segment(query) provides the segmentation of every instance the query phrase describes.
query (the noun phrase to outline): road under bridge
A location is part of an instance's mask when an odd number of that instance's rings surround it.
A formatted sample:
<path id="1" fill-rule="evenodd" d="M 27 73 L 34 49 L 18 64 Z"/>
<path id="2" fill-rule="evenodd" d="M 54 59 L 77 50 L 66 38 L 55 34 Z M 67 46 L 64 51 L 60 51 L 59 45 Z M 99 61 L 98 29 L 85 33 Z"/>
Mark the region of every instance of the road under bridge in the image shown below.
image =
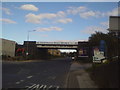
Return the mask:
<path id="1" fill-rule="evenodd" d="M 87 53 L 89 52 L 90 54 L 89 43 L 87 42 L 83 42 L 85 41 L 79 42 L 44 42 L 30 41 L 24 41 L 24 44 L 22 46 L 25 50 L 27 54 L 34 56 L 34 57 L 47 54 L 49 48 L 50 49 L 69 49 L 67 50 L 72 49 L 77 51 L 77 57 L 81 51 L 80 50 L 84 48 L 84 51 L 87 47 L 88 50 L 84 52 L 88 52 Z"/>

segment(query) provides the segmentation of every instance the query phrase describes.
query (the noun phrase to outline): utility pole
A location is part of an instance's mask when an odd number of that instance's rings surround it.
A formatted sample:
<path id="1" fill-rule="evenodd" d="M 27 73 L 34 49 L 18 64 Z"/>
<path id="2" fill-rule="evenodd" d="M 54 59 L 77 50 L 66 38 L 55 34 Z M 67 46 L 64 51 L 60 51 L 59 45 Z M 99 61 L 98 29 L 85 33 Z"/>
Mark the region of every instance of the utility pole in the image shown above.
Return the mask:
<path id="1" fill-rule="evenodd" d="M 33 31 L 28 31 L 27 40 L 27 50 L 26 54 L 28 57 L 29 53 L 29 33 L 32 32 L 37 31 L 35 30 L 31 30 Z"/>

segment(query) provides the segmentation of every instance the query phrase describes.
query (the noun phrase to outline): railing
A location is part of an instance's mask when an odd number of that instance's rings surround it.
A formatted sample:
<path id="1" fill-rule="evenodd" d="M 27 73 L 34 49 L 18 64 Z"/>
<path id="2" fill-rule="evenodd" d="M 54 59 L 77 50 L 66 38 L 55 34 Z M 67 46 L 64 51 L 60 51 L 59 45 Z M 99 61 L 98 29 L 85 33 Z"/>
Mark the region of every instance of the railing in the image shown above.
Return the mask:
<path id="1" fill-rule="evenodd" d="M 42 44 L 40 45 L 44 44 L 48 45 L 51 44 L 55 44 L 59 45 L 57 44 L 64 45 L 78 45 L 78 42 L 36 42 L 36 44 Z"/>
<path id="2" fill-rule="evenodd" d="M 77 46 L 47 46 L 37 45 L 37 47 L 42 48 L 77 48 Z"/>

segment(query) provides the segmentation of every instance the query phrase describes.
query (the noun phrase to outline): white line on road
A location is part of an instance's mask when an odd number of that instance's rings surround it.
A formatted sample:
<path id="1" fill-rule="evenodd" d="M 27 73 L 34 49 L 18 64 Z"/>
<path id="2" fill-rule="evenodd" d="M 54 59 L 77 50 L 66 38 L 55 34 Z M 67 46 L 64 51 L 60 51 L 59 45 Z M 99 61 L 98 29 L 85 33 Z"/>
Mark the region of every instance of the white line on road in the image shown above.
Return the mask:
<path id="1" fill-rule="evenodd" d="M 41 89 L 44 85 L 41 85 L 40 88 Z"/>
<path id="2" fill-rule="evenodd" d="M 20 82 L 16 82 L 16 84 L 20 84 Z"/>
<path id="3" fill-rule="evenodd" d="M 27 88 L 31 88 L 35 86 L 36 84 L 31 85 L 33 86 L 31 86 Z"/>
<path id="4" fill-rule="evenodd" d="M 52 84 L 51 86 L 48 87 L 51 88 L 52 88 Z"/>
<path id="5" fill-rule="evenodd" d="M 44 89 L 48 86 L 46 85 L 44 85 L 43 90 L 46 90 Z"/>
<path id="6" fill-rule="evenodd" d="M 59 88 L 59 86 L 57 86 L 56 90 L 60 89 Z"/>
<path id="7" fill-rule="evenodd" d="M 21 80 L 17 82 L 15 83 L 18 84 L 19 84 L 25 80 Z"/>
<path id="8" fill-rule="evenodd" d="M 34 76 L 29 76 L 26 78 L 32 78 Z"/>
<path id="9" fill-rule="evenodd" d="M 34 86 L 29 90 L 39 90 L 39 84 Z"/>
<path id="10" fill-rule="evenodd" d="M 23 82 L 25 80 L 20 80 L 20 82 Z"/>
<path id="11" fill-rule="evenodd" d="M 39 88 L 40 85 L 38 85 L 40 84 L 36 85 L 36 88 Z"/>

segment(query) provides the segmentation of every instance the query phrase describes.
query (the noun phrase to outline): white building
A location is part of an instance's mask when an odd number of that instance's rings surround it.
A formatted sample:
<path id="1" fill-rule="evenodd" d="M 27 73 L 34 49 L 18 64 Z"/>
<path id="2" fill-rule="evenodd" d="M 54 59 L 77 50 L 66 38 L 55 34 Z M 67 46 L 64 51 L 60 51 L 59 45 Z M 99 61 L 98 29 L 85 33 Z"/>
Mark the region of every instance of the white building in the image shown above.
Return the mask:
<path id="1" fill-rule="evenodd" d="M 120 37 L 120 16 L 110 16 L 109 21 L 109 29 L 108 27 L 109 33 L 111 33 L 115 36 L 116 36 Z"/>
<path id="2" fill-rule="evenodd" d="M 4 55 L 14 57 L 15 55 L 15 50 L 16 42 L 14 41 L 3 39 L 0 38 L 0 55 Z"/>

